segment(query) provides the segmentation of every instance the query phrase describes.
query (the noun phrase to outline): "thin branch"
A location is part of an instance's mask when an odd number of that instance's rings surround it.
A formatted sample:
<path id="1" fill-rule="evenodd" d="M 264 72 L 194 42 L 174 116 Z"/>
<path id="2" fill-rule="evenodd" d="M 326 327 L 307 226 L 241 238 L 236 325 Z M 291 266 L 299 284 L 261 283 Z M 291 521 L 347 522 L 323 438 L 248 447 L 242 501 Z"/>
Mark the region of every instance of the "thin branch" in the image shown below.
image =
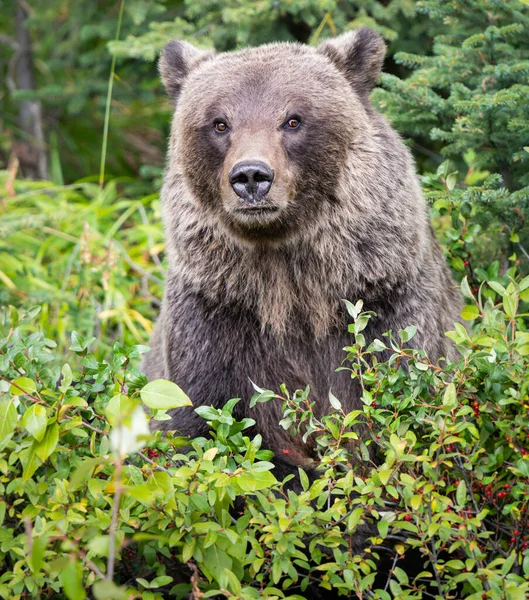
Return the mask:
<path id="1" fill-rule="evenodd" d="M 34 396 L 26 391 L 19 385 L 15 383 L 1 375 L 0 374 L 0 379 L 8 383 L 22 392 L 21 396 L 22 395 L 23 395 L 31 399 L 36 403 L 42 404 L 46 403 L 39 397 Z"/>
<path id="2" fill-rule="evenodd" d="M 166 469 L 146 456 L 144 453 L 140 452 L 137 453 L 147 462 L 156 468 L 156 469 L 167 473 L 170 474 L 170 472 Z"/>
<path id="3" fill-rule="evenodd" d="M 115 563 L 116 545 L 116 537 L 119 513 L 119 505 L 122 492 L 121 479 L 121 473 L 122 463 L 119 459 L 116 464 L 115 481 L 116 488 L 113 503 L 112 512 L 112 516 L 109 531 L 109 551 L 106 580 L 111 582 L 113 579 Z"/>
<path id="4" fill-rule="evenodd" d="M 519 242 L 518 244 L 517 244 L 519 248 L 525 256 L 528 261 L 529 259 L 529 254 L 525 249 Z"/>
<path id="5" fill-rule="evenodd" d="M 87 558 L 85 553 L 83 551 L 79 550 L 79 554 L 81 558 L 86 564 L 100 579 L 104 580 L 105 576 L 99 568 L 91 560 Z"/>
<path id="6" fill-rule="evenodd" d="M 387 580 L 383 591 L 387 591 L 388 588 L 391 580 L 391 577 L 394 572 L 399 556 L 397 553 L 395 553 L 392 565 L 390 570 L 388 574 Z"/>

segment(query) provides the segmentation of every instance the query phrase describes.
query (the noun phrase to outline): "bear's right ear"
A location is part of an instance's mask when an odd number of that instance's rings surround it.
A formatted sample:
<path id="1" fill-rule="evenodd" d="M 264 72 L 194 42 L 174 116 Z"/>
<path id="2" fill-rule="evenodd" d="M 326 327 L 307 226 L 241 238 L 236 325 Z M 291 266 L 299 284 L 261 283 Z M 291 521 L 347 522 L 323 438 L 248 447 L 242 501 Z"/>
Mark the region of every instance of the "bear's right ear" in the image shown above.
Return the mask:
<path id="1" fill-rule="evenodd" d="M 186 78 L 193 69 L 203 61 L 211 59 L 214 55 L 214 51 L 208 50 L 202 50 L 185 41 L 171 41 L 164 47 L 159 60 L 158 66 L 162 81 L 167 92 L 172 101 L 176 104 L 183 84 Z"/>
<path id="2" fill-rule="evenodd" d="M 367 99 L 375 84 L 382 68 L 386 50 L 386 45 L 378 33 L 371 29 L 364 27 L 343 34 L 333 39 L 325 40 L 316 50 L 330 59 L 345 76 L 352 87 L 363 99 Z"/>

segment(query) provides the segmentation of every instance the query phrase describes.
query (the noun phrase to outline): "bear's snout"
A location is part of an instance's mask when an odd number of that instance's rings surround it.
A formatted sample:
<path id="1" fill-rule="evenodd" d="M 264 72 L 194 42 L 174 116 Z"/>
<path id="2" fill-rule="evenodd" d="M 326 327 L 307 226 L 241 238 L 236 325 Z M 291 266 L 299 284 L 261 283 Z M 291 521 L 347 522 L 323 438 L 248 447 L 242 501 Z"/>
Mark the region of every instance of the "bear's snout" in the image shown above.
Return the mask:
<path id="1" fill-rule="evenodd" d="M 262 161 L 254 160 L 252 161 L 242 161 L 237 163 L 230 172 L 228 177 L 231 185 L 236 194 L 241 198 L 245 206 L 250 207 L 256 207 L 262 202 L 268 193 L 272 185 L 274 178 L 274 170 Z"/>

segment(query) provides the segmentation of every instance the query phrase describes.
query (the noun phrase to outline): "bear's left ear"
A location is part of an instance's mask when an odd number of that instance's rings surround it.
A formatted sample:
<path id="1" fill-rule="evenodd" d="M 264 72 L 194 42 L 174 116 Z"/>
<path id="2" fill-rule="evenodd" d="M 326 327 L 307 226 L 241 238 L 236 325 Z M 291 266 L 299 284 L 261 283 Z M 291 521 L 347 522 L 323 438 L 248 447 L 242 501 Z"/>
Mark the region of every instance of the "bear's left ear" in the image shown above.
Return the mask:
<path id="1" fill-rule="evenodd" d="M 214 51 L 198 49 L 187 41 L 170 41 L 164 48 L 160 57 L 158 66 L 162 81 L 167 92 L 172 101 L 176 104 L 185 80 L 191 71 L 204 61 L 214 57 Z"/>
<path id="2" fill-rule="evenodd" d="M 371 29 L 363 27 L 343 34 L 333 39 L 326 40 L 316 50 L 331 60 L 346 77 L 355 91 L 363 98 L 367 99 L 375 84 L 382 68 L 386 50 L 386 45 L 378 33 Z"/>

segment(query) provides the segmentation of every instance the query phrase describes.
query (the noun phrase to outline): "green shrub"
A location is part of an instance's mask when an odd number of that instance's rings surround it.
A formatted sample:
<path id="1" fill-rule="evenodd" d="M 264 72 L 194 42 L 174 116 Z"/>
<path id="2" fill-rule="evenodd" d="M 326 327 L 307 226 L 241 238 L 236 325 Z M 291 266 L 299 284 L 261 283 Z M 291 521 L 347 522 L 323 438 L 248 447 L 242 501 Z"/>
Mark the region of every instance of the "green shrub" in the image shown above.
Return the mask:
<path id="1" fill-rule="evenodd" d="M 165 410 L 190 403 L 177 385 L 162 381 L 148 383 L 134 364 L 146 347 L 115 345 L 104 361 L 91 354 L 92 340 L 73 333 L 66 361 L 56 352 L 55 344 L 33 325 L 39 309 L 18 314 L 15 308 L 4 312 L 0 340 L 0 557 L 3 563 L 0 598 L 47 597 L 81 599 L 92 593 L 97 599 L 183 597 L 302 598 L 309 584 L 337 590 L 352 598 L 469 598 L 522 599 L 529 595 L 529 425 L 529 336 L 525 303 L 529 278 L 515 282 L 513 268 L 503 278 L 490 281 L 475 296 L 464 278 L 461 289 L 469 301 L 463 315 L 474 322 L 470 332 L 458 324 L 450 334 L 460 354 L 443 365 L 431 364 L 424 352 L 408 349 L 414 326 L 366 345 L 361 332 L 372 315 L 349 303 L 351 340 L 343 366 L 361 383 L 363 408 L 345 415 L 339 400 L 330 395 L 330 413 L 319 420 L 313 415 L 309 389 L 289 394 L 283 386 L 281 396 L 259 389 L 251 402 L 283 401 L 284 417 L 280 425 L 315 437 L 317 477 L 312 481 L 300 468 L 300 493 L 289 491 L 275 477 L 270 452 L 262 448 L 260 435 L 251 434 L 252 419 L 237 423 L 232 414 L 234 399 L 221 410 L 201 406 L 196 411 L 210 423 L 212 436 L 188 441 L 175 435 L 147 434 L 147 420 L 166 418 Z M 354 551 L 351 540 L 361 524 L 372 524 L 372 535 L 363 551 Z M 414 579 L 406 573 L 406 555 L 414 548 L 425 567 Z M 392 567 L 377 577 L 377 559 L 384 555 Z"/>

